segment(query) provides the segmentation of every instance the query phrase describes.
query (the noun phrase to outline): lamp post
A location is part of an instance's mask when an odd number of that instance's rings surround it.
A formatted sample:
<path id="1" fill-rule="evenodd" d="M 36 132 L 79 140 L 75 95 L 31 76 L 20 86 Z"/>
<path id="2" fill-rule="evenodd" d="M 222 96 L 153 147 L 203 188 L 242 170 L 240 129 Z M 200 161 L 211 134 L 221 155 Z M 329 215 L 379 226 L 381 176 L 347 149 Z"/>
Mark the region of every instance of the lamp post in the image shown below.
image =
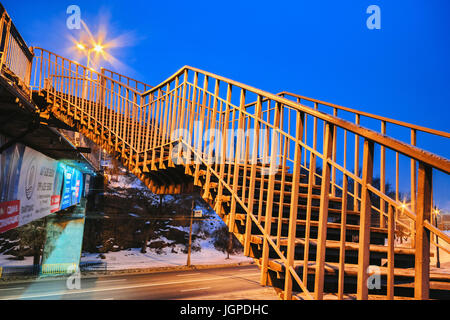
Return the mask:
<path id="1" fill-rule="evenodd" d="M 439 246 L 439 239 L 437 235 L 436 236 L 436 267 L 439 268 L 440 268 L 440 263 Z M 440 213 L 439 209 L 435 207 L 434 211 L 433 209 L 434 217 L 435 226 L 438 227 L 438 218 L 437 218 L 440 214 Z"/>
<path id="2" fill-rule="evenodd" d="M 189 239 L 188 250 L 187 263 L 187 267 L 190 267 L 191 265 L 191 255 L 192 237 L 192 228 L 194 209 L 195 205 L 195 201 L 196 200 L 192 199 L 192 205 L 190 217 L 190 226 Z"/>
<path id="3" fill-rule="evenodd" d="M 94 43 L 93 46 L 89 47 L 84 44 L 80 42 L 76 44 L 76 46 L 80 51 L 86 54 L 87 60 L 86 65 L 86 69 L 93 69 L 90 66 L 91 54 L 94 50 L 97 54 L 102 53 L 104 49 L 102 45 L 98 43 Z M 88 79 L 86 74 L 87 70 L 84 74 L 83 80 L 82 97 L 82 103 L 84 104 L 86 99 L 87 99 L 86 95 L 87 91 L 87 85 L 86 80 L 91 81 L 93 81 L 92 77 L 92 73 L 91 71 L 91 75 Z M 101 166 L 102 152 L 103 151 L 100 147 L 99 163 L 99 167 L 100 171 L 102 168 Z"/>
<path id="4" fill-rule="evenodd" d="M 99 53 L 103 52 L 103 47 L 102 45 L 97 43 L 90 47 L 88 47 L 84 44 L 80 42 L 76 44 L 77 48 L 82 52 L 86 54 L 87 60 L 86 67 L 87 69 L 91 69 L 89 65 L 90 65 L 91 55 L 92 51 L 96 51 L 94 52 Z M 82 98 L 84 101 L 86 94 L 86 86 L 85 79 L 83 79 L 83 87 Z M 92 72 L 91 74 L 91 78 L 87 80 L 92 80 Z"/>
<path id="5" fill-rule="evenodd" d="M 89 69 L 90 60 L 90 56 L 93 50 L 94 51 L 97 53 L 99 53 L 103 52 L 103 46 L 99 44 L 95 44 L 91 47 L 88 47 L 82 43 L 77 43 L 77 48 L 83 52 L 86 52 L 87 60 L 87 68 Z"/>

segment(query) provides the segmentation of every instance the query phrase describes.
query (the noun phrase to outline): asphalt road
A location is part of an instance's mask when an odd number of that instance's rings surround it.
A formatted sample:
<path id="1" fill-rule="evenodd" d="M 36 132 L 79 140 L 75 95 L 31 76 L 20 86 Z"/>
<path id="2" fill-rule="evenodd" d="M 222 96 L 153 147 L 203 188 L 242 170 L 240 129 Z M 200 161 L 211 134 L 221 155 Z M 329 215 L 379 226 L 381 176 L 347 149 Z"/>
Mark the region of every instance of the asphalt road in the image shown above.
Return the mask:
<path id="1" fill-rule="evenodd" d="M 259 270 L 257 266 L 247 266 L 207 269 L 203 269 L 145 274 L 126 274 L 92 277 L 82 277 L 79 281 L 79 285 L 77 289 L 75 279 L 42 279 L 31 282 L 19 282 L 0 284 L 0 299 L 15 300 L 21 299 L 44 300 L 165 300 L 188 299 L 238 299 L 244 297 L 248 299 L 276 299 L 276 295 L 268 288 L 261 287 L 259 283 Z"/>

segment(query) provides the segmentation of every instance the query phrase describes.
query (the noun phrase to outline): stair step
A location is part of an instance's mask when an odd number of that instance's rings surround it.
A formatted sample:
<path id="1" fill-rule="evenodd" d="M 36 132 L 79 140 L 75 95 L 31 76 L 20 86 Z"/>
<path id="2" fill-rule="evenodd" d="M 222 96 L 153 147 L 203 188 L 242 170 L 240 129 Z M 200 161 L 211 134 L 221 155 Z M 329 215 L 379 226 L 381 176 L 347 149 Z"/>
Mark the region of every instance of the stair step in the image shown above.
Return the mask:
<path id="1" fill-rule="evenodd" d="M 437 281 L 441 284 L 446 287 L 450 282 L 450 274 L 442 272 L 430 272 L 430 280 Z M 414 268 L 394 268 L 394 277 L 402 278 L 415 278 L 415 272 Z M 268 265 L 270 269 L 276 272 L 285 272 L 284 264 L 281 259 L 269 259 Z M 332 262 L 326 262 L 324 270 L 326 274 L 333 275 L 338 275 L 339 271 L 339 264 Z M 344 267 L 344 275 L 351 276 L 357 276 L 358 272 L 358 265 L 354 264 L 350 264 L 346 263 Z M 295 260 L 293 265 L 295 270 L 302 270 L 304 265 L 304 261 L 300 260 Z M 316 267 L 316 262 L 311 260 L 308 264 L 308 273 L 315 273 Z M 378 267 L 381 275 L 385 277 L 388 273 L 388 267 Z M 409 286 L 407 284 L 402 284 L 401 286 Z M 395 284 L 395 286 L 400 286 L 400 284 Z"/>
<path id="2" fill-rule="evenodd" d="M 282 181 L 280 180 L 275 180 L 275 187 L 274 192 L 278 192 L 275 194 L 281 194 L 281 191 L 284 190 L 284 194 L 291 194 L 291 189 L 292 183 L 290 183 L 283 189 L 276 189 L 276 185 L 281 185 Z M 299 189 L 303 188 L 306 189 L 308 188 L 308 184 L 306 183 L 299 183 Z M 321 187 L 322 186 L 316 185 L 312 185 L 313 191 L 320 191 Z M 261 182 L 260 184 L 261 179 L 259 179 L 259 181 L 255 186 L 255 193 L 257 189 L 258 191 L 259 193 Z M 268 180 L 264 181 L 264 190 L 262 191 L 268 191 Z M 245 188 L 246 190 L 249 189 L 249 179 L 247 179 L 247 185 Z M 244 189 L 244 186 L 240 185 L 238 185 L 238 190 L 240 190 Z"/>
<path id="3" fill-rule="evenodd" d="M 328 213 L 334 215 L 341 215 L 341 209 L 329 208 L 328 209 Z M 347 217 L 350 216 L 359 216 L 360 212 L 359 211 L 347 210 Z M 290 203 L 285 203 L 283 204 L 284 212 L 289 211 L 291 206 Z M 307 205 L 299 204 L 298 205 L 298 211 L 302 210 L 306 211 L 307 209 Z M 311 211 L 315 213 L 317 213 L 320 209 L 320 207 L 316 206 L 311 206 Z M 278 203 L 273 202 L 273 205 L 274 209 L 274 213 L 278 214 Z M 263 209 L 264 207 L 263 213 L 265 213 L 265 205 L 263 205 Z M 258 200 L 254 200 L 254 202 L 258 203 L 260 201 Z M 263 201 L 263 204 L 264 204 L 268 203 L 265 201 Z"/>
<path id="4" fill-rule="evenodd" d="M 379 233 L 387 235 L 388 231 L 387 228 L 371 227 L 370 228 L 371 233 Z M 241 221 L 244 226 L 246 219 L 246 214 L 239 213 L 235 215 L 235 219 Z M 327 222 L 327 228 L 340 229 L 342 224 L 337 223 Z M 359 231 L 360 228 L 359 225 L 346 224 L 346 230 L 354 230 Z M 311 220 L 310 223 L 311 227 L 318 227 L 319 223 L 317 220 Z M 306 220 L 297 219 L 297 225 L 306 225 Z M 282 224 L 289 224 L 289 218 L 282 218 Z M 273 224 L 278 223 L 278 217 L 272 217 L 271 220 Z M 261 222 L 266 222 L 266 216 L 261 217 Z"/>
<path id="5" fill-rule="evenodd" d="M 306 294 L 303 293 L 293 292 L 292 297 L 293 300 L 306 300 Z M 324 293 L 323 301 L 324 300 L 336 300 L 338 299 L 337 294 L 328 293 Z M 386 296 L 380 295 L 373 295 L 369 294 L 368 296 L 368 300 L 386 300 Z M 357 300 L 356 294 L 344 294 L 343 296 L 343 300 Z M 412 297 L 394 296 L 394 300 L 416 300 Z"/>
<path id="6" fill-rule="evenodd" d="M 411 255 L 415 255 L 415 249 L 408 248 L 394 247 L 394 254 Z M 370 244 L 370 252 L 387 253 L 389 248 L 387 246 Z M 359 243 L 353 242 L 345 242 L 345 251 L 359 251 Z M 326 240 L 326 249 L 340 249 L 340 242 L 333 240 Z M 252 235 L 251 242 L 255 244 L 263 244 L 263 235 Z M 305 246 L 305 238 L 295 238 L 295 244 Z M 281 237 L 280 242 L 281 246 L 287 246 L 288 241 L 288 237 Z M 309 239 L 310 245 L 317 247 L 318 242 L 317 239 Z M 272 240 L 276 242 L 276 236 L 271 236 Z"/>

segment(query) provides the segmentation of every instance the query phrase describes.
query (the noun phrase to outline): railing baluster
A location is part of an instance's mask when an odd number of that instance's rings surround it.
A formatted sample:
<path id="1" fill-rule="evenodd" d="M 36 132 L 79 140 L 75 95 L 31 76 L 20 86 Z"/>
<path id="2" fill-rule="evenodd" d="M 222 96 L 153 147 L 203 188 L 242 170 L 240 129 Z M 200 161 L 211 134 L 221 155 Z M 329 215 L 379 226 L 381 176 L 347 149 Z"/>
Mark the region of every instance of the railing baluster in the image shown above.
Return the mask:
<path id="1" fill-rule="evenodd" d="M 325 123 L 325 130 L 323 150 L 323 162 L 321 190 L 319 214 L 319 220 L 317 242 L 316 272 L 315 275 L 315 289 L 314 291 L 315 299 L 319 300 L 323 300 L 324 275 L 326 244 L 327 232 L 328 212 L 329 202 L 330 184 L 331 166 L 329 163 L 332 157 L 332 150 L 335 137 L 334 136 L 334 126 L 329 123 Z"/>
<path id="2" fill-rule="evenodd" d="M 155 104 L 155 113 L 154 128 L 153 141 L 152 150 L 151 171 L 156 171 L 157 169 L 155 162 L 156 162 L 156 150 L 159 145 L 159 139 L 162 139 L 161 134 L 161 129 L 159 117 L 161 110 L 161 106 L 163 102 L 162 99 L 162 90 L 158 88 L 157 95 L 157 101 Z"/>
<path id="3" fill-rule="evenodd" d="M 414 297 L 417 299 L 429 299 L 429 287 L 430 257 L 430 231 L 424 227 L 424 221 L 430 221 L 431 216 L 432 194 L 432 168 L 424 163 L 419 162 L 418 189 L 416 224 L 416 232 L 415 237 L 416 241 L 415 262 L 415 276 Z"/>
<path id="4" fill-rule="evenodd" d="M 346 231 L 347 227 L 346 223 L 347 213 L 347 202 L 348 182 L 348 178 L 346 174 L 344 174 L 343 179 L 342 201 L 341 210 L 341 216 L 340 239 L 340 245 L 339 262 L 338 285 L 338 299 L 341 300 L 343 299 L 344 289 L 345 263 L 346 251 L 345 247 L 346 243 Z"/>
<path id="5" fill-rule="evenodd" d="M 143 171 L 144 173 L 148 173 L 149 171 L 147 164 L 148 157 L 149 151 L 149 146 L 150 132 L 152 113 L 152 109 L 151 104 L 154 98 L 154 94 L 152 93 L 149 98 L 148 104 L 145 104 L 145 97 L 141 97 L 142 100 L 144 100 L 144 105 L 146 105 L 146 116 L 143 121 L 143 126 L 144 124 L 146 128 L 146 132 L 144 145 L 143 152 L 144 150 Z M 170 159 L 172 159 L 172 152 L 170 155 Z"/>
<path id="6" fill-rule="evenodd" d="M 194 125 L 195 111 L 197 95 L 198 78 L 198 74 L 196 71 L 194 74 L 194 79 L 192 99 L 190 109 L 189 124 L 189 128 L 188 132 L 189 136 L 187 141 L 186 142 L 190 147 L 188 147 L 186 151 L 187 156 L 186 159 L 187 161 L 185 171 L 186 174 L 192 175 L 193 173 L 191 170 L 191 153 L 192 153 L 190 148 L 194 146 L 195 140 L 193 141 L 195 137 L 194 133 L 193 135 Z"/>
<path id="7" fill-rule="evenodd" d="M 122 155 L 125 159 L 127 158 L 126 153 L 126 148 L 128 147 L 131 153 L 132 146 L 129 142 L 131 137 L 129 137 L 128 132 L 128 128 L 129 128 L 128 124 L 130 120 L 129 99 L 129 94 L 127 89 L 125 89 L 125 97 L 122 96 L 122 106 L 124 109 L 123 119 L 121 128 L 122 150 Z M 121 89 L 122 87 L 123 86 L 118 87 Z"/>
<path id="8" fill-rule="evenodd" d="M 143 97 L 140 97 L 139 105 L 136 104 L 136 107 L 139 111 L 138 129 L 139 127 L 138 134 L 138 139 L 136 155 L 136 162 L 135 169 L 137 173 L 140 173 L 141 171 L 139 163 L 140 161 L 140 157 L 142 150 L 142 130 L 144 121 L 144 117 L 143 116 L 145 112 L 144 111 Z"/>
<path id="9" fill-rule="evenodd" d="M 410 182 L 411 186 L 410 191 L 411 189 L 411 210 L 416 213 L 416 181 L 417 183 L 416 174 L 417 168 L 416 164 L 416 160 L 411 158 L 410 163 L 410 168 L 411 170 L 410 174 L 411 178 Z M 411 245 L 413 249 L 415 246 L 415 236 L 414 232 L 415 228 L 414 220 L 410 220 L 411 240 Z M 411 129 L 411 144 L 412 146 L 416 146 L 416 131 L 415 129 Z"/>
<path id="10" fill-rule="evenodd" d="M 252 158 L 251 163 L 250 182 L 248 200 L 248 210 L 246 216 L 246 222 L 244 244 L 244 254 L 248 256 L 250 255 L 251 229 L 252 224 L 252 220 L 250 215 L 253 214 L 254 202 L 254 197 L 256 181 L 256 177 L 257 163 L 259 147 L 259 136 L 260 122 L 262 111 L 262 96 L 258 95 L 255 110 L 254 126 L 253 139 Z"/>
<path id="11" fill-rule="evenodd" d="M 278 102 L 275 104 L 275 108 L 274 125 L 275 129 L 273 129 L 272 134 L 270 161 L 269 173 L 268 188 L 266 199 L 265 226 L 265 232 L 269 237 L 271 234 L 272 219 L 273 207 L 274 189 L 275 181 L 275 177 L 278 171 L 277 159 L 278 153 L 278 132 L 275 130 L 278 129 L 280 125 L 280 105 Z M 268 275 L 269 244 L 266 237 L 264 237 L 261 270 L 261 285 L 267 285 Z"/>
<path id="12" fill-rule="evenodd" d="M 284 137 L 283 153 L 282 158 L 282 174 L 280 188 L 280 201 L 278 211 L 278 216 L 277 239 L 277 245 L 279 249 L 281 245 L 281 239 L 283 219 L 284 203 L 285 186 L 287 169 L 287 157 L 288 143 L 289 139 L 286 137 Z M 281 121 L 281 124 L 283 124 L 283 121 Z M 280 113 L 283 115 L 283 112 Z M 279 135 L 282 136 L 283 138 L 283 135 Z M 280 143 L 283 144 L 283 142 Z"/>
<path id="13" fill-rule="evenodd" d="M 384 194 L 385 194 L 386 186 L 386 151 L 384 146 L 380 144 L 380 191 Z M 384 228 L 385 226 L 385 216 L 384 218 L 385 210 L 385 201 L 382 199 L 380 199 L 380 228 Z M 381 125 L 381 132 L 384 136 L 386 133 L 386 122 L 382 120 Z"/>
<path id="14" fill-rule="evenodd" d="M 180 120 L 179 129 L 182 130 L 182 134 L 184 135 L 186 133 L 185 126 L 186 109 L 185 105 L 187 102 L 189 98 L 185 98 L 187 94 L 189 96 L 190 91 L 187 84 L 188 72 L 186 69 L 183 74 L 183 80 L 182 97 L 180 101 L 179 111 L 180 113 Z M 179 144 L 178 148 L 178 152 L 177 156 L 179 164 L 181 161 L 182 163 L 182 154 L 183 146 Z M 183 136 L 182 136 L 180 137 L 185 140 L 187 139 L 187 137 Z"/>
<path id="15" fill-rule="evenodd" d="M 243 181 L 241 185 L 241 198 L 244 203 L 246 199 L 246 193 L 248 165 L 249 160 L 250 146 L 250 139 L 249 130 L 251 121 L 251 117 L 249 116 L 245 116 L 246 120 L 243 134 L 245 134 L 245 143 L 244 141 L 245 149 L 245 155 L 243 158 L 244 163 L 243 174 Z"/>
<path id="16" fill-rule="evenodd" d="M 202 145 L 203 129 L 205 125 L 204 122 L 204 116 L 207 111 L 206 104 L 208 84 L 209 82 L 209 77 L 205 76 L 204 80 L 203 91 L 203 96 L 202 103 L 199 103 L 199 106 L 198 110 L 200 118 L 199 123 L 198 121 L 199 128 L 195 128 L 197 135 L 197 139 L 194 141 L 197 143 L 197 147 L 196 151 L 199 156 L 203 157 Z M 195 164 L 194 185 L 201 186 L 199 179 L 199 173 L 201 160 L 196 158 Z"/>
<path id="17" fill-rule="evenodd" d="M 264 133 L 265 133 L 264 137 L 263 148 L 263 155 L 261 163 L 260 176 L 261 179 L 259 196 L 258 213 L 258 221 L 261 222 L 263 211 L 262 207 L 264 203 L 264 186 L 266 181 L 265 177 L 266 173 L 266 166 L 268 161 L 269 145 L 270 141 L 269 140 L 269 133 L 270 127 L 264 124 L 265 128 Z M 270 110 L 271 102 L 269 99 L 267 102 L 267 122 L 270 123 Z"/>
<path id="18" fill-rule="evenodd" d="M 127 116 L 126 111 L 126 106 L 123 98 L 121 94 L 121 85 L 117 85 L 117 93 L 115 90 L 115 85 L 112 89 L 112 96 L 117 102 L 117 107 L 111 106 L 111 112 L 114 113 L 113 124 L 112 128 L 115 128 L 115 136 L 114 149 L 118 152 L 124 155 L 125 152 L 126 142 L 124 138 L 124 132 L 125 120 Z M 121 149 L 119 146 L 119 142 L 121 139 L 122 145 Z"/>
<path id="19" fill-rule="evenodd" d="M 167 83 L 165 96 L 164 100 L 163 107 L 161 107 L 161 125 L 162 129 L 161 136 L 160 148 L 159 163 L 159 168 L 162 169 L 166 169 L 166 167 L 164 163 L 164 158 L 165 148 L 164 144 L 168 141 L 167 133 L 168 135 L 167 128 L 169 116 L 169 109 L 171 97 L 170 90 L 170 83 Z"/>
<path id="20" fill-rule="evenodd" d="M 243 112 L 244 110 L 246 95 L 246 91 L 242 89 L 240 99 L 240 104 L 238 112 L 238 123 L 237 138 L 235 147 L 236 151 L 235 153 L 234 164 L 233 183 L 232 187 L 233 192 L 231 200 L 231 205 L 229 219 L 229 232 L 234 232 L 235 223 L 236 203 L 236 198 L 238 190 L 238 184 L 240 173 L 241 154 L 243 134 L 245 116 Z"/>
<path id="21" fill-rule="evenodd" d="M 394 252 L 395 238 L 395 222 L 394 211 L 392 205 L 389 205 L 388 212 L 388 253 L 387 258 L 388 262 L 387 269 L 387 300 L 394 300 L 394 263 L 395 256 Z"/>
<path id="22" fill-rule="evenodd" d="M 395 179 L 396 183 L 395 194 L 395 199 L 398 204 L 399 200 L 399 170 L 400 172 L 399 163 L 399 153 L 397 152 L 395 153 L 396 159 L 396 168 Z"/>
<path id="23" fill-rule="evenodd" d="M 170 130 L 168 133 L 168 138 L 171 143 L 172 141 L 172 136 L 174 131 L 177 130 L 176 125 L 177 122 L 179 118 L 178 92 L 179 88 L 178 88 L 180 81 L 180 77 L 176 77 L 175 82 L 175 86 L 173 95 L 172 108 L 172 112 L 170 113 L 172 116 L 172 121 L 170 126 Z M 172 156 L 173 150 L 173 144 L 172 142 L 169 146 L 169 156 L 168 163 L 169 167 L 173 168 L 176 166 L 173 162 Z M 137 83 L 136 81 L 136 85 L 137 87 Z"/>
<path id="24" fill-rule="evenodd" d="M 205 184 L 205 192 L 203 196 L 204 199 L 209 200 L 211 196 L 210 189 L 210 183 L 212 170 L 211 166 L 212 166 L 213 149 L 213 145 L 219 137 L 218 135 L 216 138 L 216 122 L 217 112 L 218 100 L 220 85 L 220 81 L 216 79 L 215 83 L 214 92 L 213 107 L 213 111 L 212 116 L 210 120 L 209 145 L 207 159 L 207 172 Z M 217 150 L 215 150 L 216 155 L 217 157 Z"/>
<path id="25" fill-rule="evenodd" d="M 304 113 L 300 111 L 297 111 L 296 122 L 296 138 L 295 145 L 292 182 L 290 211 L 288 235 L 288 245 L 286 258 L 285 273 L 284 296 L 285 300 L 292 300 L 292 276 L 289 269 L 294 265 L 294 258 L 295 248 L 296 232 L 298 209 L 298 200 L 301 166 L 302 149 L 300 143 L 302 140 L 303 131 Z"/>
<path id="26" fill-rule="evenodd" d="M 333 165 L 331 172 L 331 195 L 333 198 L 336 194 L 336 169 Z M 336 162 L 337 143 L 337 139 L 336 137 L 334 140 L 333 138 L 332 153 L 332 158 L 333 162 Z M 337 108 L 333 108 L 333 114 L 336 118 L 338 116 L 338 112 Z M 334 129 L 333 136 L 337 137 L 337 128 L 335 125 L 333 131 Z"/>
<path id="27" fill-rule="evenodd" d="M 225 171 L 225 164 L 227 156 L 226 153 L 229 146 L 227 141 L 228 135 L 228 122 L 230 111 L 231 98 L 232 90 L 232 85 L 228 83 L 227 92 L 227 96 L 225 106 L 225 115 L 223 119 L 222 141 L 221 150 L 219 160 L 220 158 L 220 178 L 218 188 L 217 198 L 215 212 L 222 216 L 223 207 L 222 209 L 223 195 L 223 190 L 224 186 L 223 182 Z"/>
<path id="28" fill-rule="evenodd" d="M 368 300 L 368 290 L 367 281 L 368 275 L 367 270 L 369 266 L 370 256 L 370 235 L 371 213 L 371 200 L 369 190 L 367 187 L 368 184 L 372 184 L 373 178 L 374 145 L 372 140 L 365 139 L 364 142 L 363 165 L 361 195 L 360 231 L 359 234 L 358 266 L 357 293 L 357 298 L 360 300 Z"/>
<path id="29" fill-rule="evenodd" d="M 359 137 L 356 133 L 355 136 L 355 143 L 354 164 L 354 174 L 359 177 Z M 354 196 L 354 211 L 358 211 L 359 209 L 358 200 L 359 194 L 359 190 L 357 181 L 354 181 L 354 192 L 353 190 Z M 355 124 L 359 125 L 360 121 L 360 117 L 357 113 L 355 116 Z"/>
<path id="30" fill-rule="evenodd" d="M 235 125 L 236 107 L 233 106 L 231 112 L 231 130 L 228 131 L 230 141 L 229 142 L 229 146 L 227 146 L 228 154 L 227 158 L 229 162 L 228 164 L 227 175 L 227 184 L 230 185 L 232 176 L 231 174 L 233 166 L 233 160 L 235 156 L 235 152 L 236 148 L 234 141 L 235 137 Z M 227 122 L 229 122 L 229 119 L 226 119 Z M 228 125 L 227 128 L 228 130 Z"/>

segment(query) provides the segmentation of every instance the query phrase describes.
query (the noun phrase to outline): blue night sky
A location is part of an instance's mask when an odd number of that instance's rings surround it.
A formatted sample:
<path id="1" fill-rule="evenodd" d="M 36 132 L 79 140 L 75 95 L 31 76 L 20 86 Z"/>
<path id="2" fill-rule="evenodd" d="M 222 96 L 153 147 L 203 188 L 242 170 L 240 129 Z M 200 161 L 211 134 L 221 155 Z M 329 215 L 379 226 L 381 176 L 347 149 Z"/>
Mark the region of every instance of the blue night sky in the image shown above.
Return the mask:
<path id="1" fill-rule="evenodd" d="M 285 90 L 388 117 L 449 132 L 450 104 L 450 0 L 388 0 L 256 1 L 231 0 L 223 1 L 86 1 L 82 0 L 56 1 L 2 0 L 3 3 L 28 45 L 39 46 L 71 58 L 67 52 L 70 42 L 67 36 L 77 34 L 66 29 L 67 7 L 72 4 L 80 6 L 82 18 L 95 34 L 100 18 L 108 17 L 108 40 L 124 34 L 133 40 L 128 47 L 112 49 L 111 53 L 126 65 L 116 66 L 116 71 L 128 74 L 152 85 L 158 84 L 184 65 L 189 65 L 227 77 L 273 93 Z M 450 159 L 450 144 L 444 140 L 422 140 L 419 134 L 417 143 Z M 381 8 L 381 30 L 370 30 L 366 27 L 367 7 L 374 4 Z"/>

